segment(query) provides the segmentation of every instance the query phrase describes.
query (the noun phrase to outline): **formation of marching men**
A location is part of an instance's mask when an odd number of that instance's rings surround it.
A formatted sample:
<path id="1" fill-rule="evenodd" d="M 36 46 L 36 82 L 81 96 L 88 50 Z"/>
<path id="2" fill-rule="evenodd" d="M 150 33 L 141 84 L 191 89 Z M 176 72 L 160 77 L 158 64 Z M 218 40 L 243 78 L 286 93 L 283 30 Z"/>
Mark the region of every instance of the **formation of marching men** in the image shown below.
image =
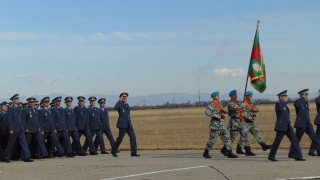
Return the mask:
<path id="1" fill-rule="evenodd" d="M 117 126 L 119 129 L 119 136 L 115 142 L 110 128 L 108 111 L 105 105 L 106 99 L 101 97 L 98 101 L 99 108 L 95 107 L 96 97 L 93 96 L 89 98 L 90 103 L 89 107 L 85 107 L 85 97 L 81 96 L 77 97 L 79 105 L 72 109 L 72 104 L 73 98 L 69 96 L 64 99 L 66 105 L 65 109 L 61 107 L 62 96 L 54 98 L 50 104 L 50 97 L 44 97 L 40 102 L 40 108 L 37 100 L 33 97 L 27 98 L 27 103 L 23 104 L 19 101 L 19 94 L 14 95 L 9 99 L 13 102 L 5 102 L 1 103 L 0 120 L 0 157 L 1 161 L 9 163 L 13 160 L 18 161 L 20 159 L 25 162 L 33 162 L 34 159 L 61 157 L 65 156 L 71 158 L 78 156 L 86 156 L 88 147 L 90 151 L 89 155 L 98 155 L 97 149 L 100 147 L 101 154 L 109 154 L 106 150 L 103 134 L 107 136 L 112 150 L 111 152 L 114 157 L 117 157 L 118 149 L 126 132 L 130 136 L 131 152 L 131 156 L 141 156 L 137 154 L 137 148 L 135 135 L 131 121 L 130 114 L 130 109 L 127 103 L 128 92 L 120 93 L 119 100 L 115 107 L 119 114 Z M 83 134 L 86 138 L 83 147 L 81 144 L 80 139 Z"/>

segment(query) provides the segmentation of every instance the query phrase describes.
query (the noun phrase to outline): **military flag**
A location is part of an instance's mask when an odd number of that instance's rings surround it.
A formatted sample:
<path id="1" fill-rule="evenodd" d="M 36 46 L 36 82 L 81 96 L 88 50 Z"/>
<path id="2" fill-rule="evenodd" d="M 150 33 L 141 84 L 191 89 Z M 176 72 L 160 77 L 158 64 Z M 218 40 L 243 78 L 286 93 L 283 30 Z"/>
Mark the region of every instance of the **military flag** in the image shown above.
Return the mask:
<path id="1" fill-rule="evenodd" d="M 249 76 L 250 78 L 250 82 L 253 87 L 258 91 L 261 93 L 263 93 L 267 87 L 266 84 L 266 69 L 264 59 L 262 53 L 261 47 L 259 41 L 259 27 L 260 21 L 258 21 L 258 22 L 255 34 L 253 45 L 251 56 L 248 71 L 248 73 L 247 80 Z"/>

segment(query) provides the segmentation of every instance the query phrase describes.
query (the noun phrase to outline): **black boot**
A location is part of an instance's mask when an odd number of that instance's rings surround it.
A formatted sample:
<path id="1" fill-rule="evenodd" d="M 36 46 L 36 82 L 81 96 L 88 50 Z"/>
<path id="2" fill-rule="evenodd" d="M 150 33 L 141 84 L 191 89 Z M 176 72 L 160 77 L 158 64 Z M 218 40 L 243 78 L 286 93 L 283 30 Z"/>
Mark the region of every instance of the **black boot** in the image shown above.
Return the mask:
<path id="1" fill-rule="evenodd" d="M 240 145 L 238 143 L 236 153 L 239 154 L 245 154 L 242 150 Z"/>
<path id="2" fill-rule="evenodd" d="M 212 158 L 209 154 L 209 150 L 205 149 L 204 154 L 203 152 L 203 157 L 208 158 Z"/>
<path id="3" fill-rule="evenodd" d="M 238 156 L 232 153 L 232 150 L 228 150 L 227 153 L 228 151 L 228 158 L 238 158 Z"/>
<path id="4" fill-rule="evenodd" d="M 264 141 L 263 143 L 260 143 L 261 147 L 262 147 L 263 151 L 265 151 L 271 148 L 271 145 L 266 145 Z"/>
<path id="5" fill-rule="evenodd" d="M 228 156 L 228 152 L 225 146 L 223 146 L 223 147 L 220 151 L 224 156 Z"/>
<path id="6" fill-rule="evenodd" d="M 245 151 L 245 156 L 254 156 L 257 154 L 254 154 L 251 150 L 250 146 L 245 146 L 245 149 L 246 153 Z"/>

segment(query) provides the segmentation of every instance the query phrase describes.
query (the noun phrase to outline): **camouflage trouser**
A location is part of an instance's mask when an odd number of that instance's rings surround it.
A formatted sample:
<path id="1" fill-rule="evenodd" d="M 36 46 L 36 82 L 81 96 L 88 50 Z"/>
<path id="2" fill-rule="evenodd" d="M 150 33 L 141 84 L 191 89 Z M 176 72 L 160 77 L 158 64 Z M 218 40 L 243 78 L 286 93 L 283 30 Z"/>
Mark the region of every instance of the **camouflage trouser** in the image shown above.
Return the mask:
<path id="1" fill-rule="evenodd" d="M 247 126 L 248 130 L 248 132 L 252 132 L 251 133 L 257 141 L 260 144 L 264 142 L 264 141 L 260 132 L 258 129 L 258 127 L 254 121 L 252 122 L 245 122 Z M 244 145 L 244 142 L 243 144 L 240 138 L 239 140 L 239 145 L 242 145 L 240 146 Z"/>
<path id="2" fill-rule="evenodd" d="M 221 139 L 227 149 L 227 150 L 231 150 L 232 149 L 231 144 L 230 138 L 228 133 L 227 129 L 217 130 L 210 129 L 210 137 L 207 143 L 205 148 L 208 150 L 212 150 L 211 149 L 216 141 L 218 137 L 219 135 Z"/>
<path id="3" fill-rule="evenodd" d="M 242 145 L 246 146 L 250 146 L 249 134 L 248 133 L 248 128 L 245 122 L 239 122 L 239 120 L 233 119 L 231 119 L 229 123 L 230 133 L 230 137 L 231 143 L 233 143 L 237 137 L 240 132 L 241 136 L 239 141 L 241 141 Z"/>

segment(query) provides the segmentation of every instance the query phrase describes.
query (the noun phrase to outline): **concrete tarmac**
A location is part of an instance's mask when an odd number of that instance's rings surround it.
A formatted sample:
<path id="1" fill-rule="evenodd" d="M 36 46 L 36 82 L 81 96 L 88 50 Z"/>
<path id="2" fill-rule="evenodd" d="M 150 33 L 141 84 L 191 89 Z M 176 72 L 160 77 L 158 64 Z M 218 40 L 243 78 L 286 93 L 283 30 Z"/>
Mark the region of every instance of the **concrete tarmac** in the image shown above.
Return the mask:
<path id="1" fill-rule="evenodd" d="M 235 159 L 230 159 L 224 156 L 217 150 L 209 151 L 213 159 L 206 159 L 202 157 L 203 150 L 171 150 L 139 151 L 140 157 L 131 157 L 129 151 L 123 151 L 118 154 L 119 158 L 114 158 L 111 154 L 103 155 L 69 158 L 68 157 L 36 160 L 32 163 L 27 163 L 20 161 L 13 161 L 10 163 L 0 163 L 0 179 L 6 180 L 17 179 L 39 179 L 58 180 L 87 179 L 91 180 L 108 179 L 148 180 L 173 179 L 189 180 L 215 179 L 219 180 L 232 179 L 284 179 L 305 177 L 320 176 L 320 157 L 307 156 L 307 150 L 303 150 L 303 154 L 307 161 L 303 162 L 296 161 L 287 157 L 288 149 L 279 150 L 276 158 L 279 162 L 272 162 L 267 159 L 269 150 L 265 151 L 255 149 L 252 151 L 258 155 L 254 157 L 248 157 L 241 155 Z"/>

